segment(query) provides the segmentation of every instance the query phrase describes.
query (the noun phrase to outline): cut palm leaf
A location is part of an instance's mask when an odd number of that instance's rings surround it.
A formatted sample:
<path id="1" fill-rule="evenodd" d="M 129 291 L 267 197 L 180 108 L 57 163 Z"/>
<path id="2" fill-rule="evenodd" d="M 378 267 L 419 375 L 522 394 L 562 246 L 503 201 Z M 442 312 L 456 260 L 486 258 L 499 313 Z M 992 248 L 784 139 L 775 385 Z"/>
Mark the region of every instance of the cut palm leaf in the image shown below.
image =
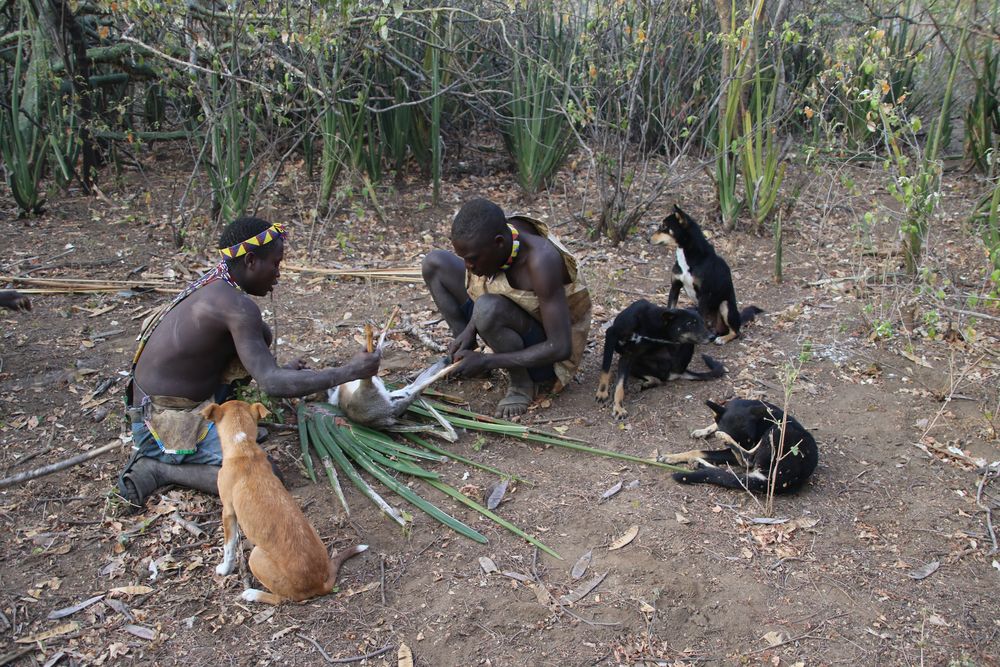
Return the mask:
<path id="1" fill-rule="evenodd" d="M 487 538 L 462 522 L 442 511 L 399 482 L 369 458 L 344 434 L 342 429 L 334 427 L 339 433 L 338 443 L 343 447 L 343 451 L 355 462 L 381 482 L 392 491 L 440 522 L 459 533 L 479 543 L 487 543 Z"/>
<path id="2" fill-rule="evenodd" d="M 469 498 L 454 488 L 436 480 L 425 480 L 427 484 L 464 504 L 490 519 L 509 531 L 536 546 L 543 551 L 558 559 L 563 560 L 558 553 L 510 522 L 497 515 L 487 508 Z"/>
<path id="3" fill-rule="evenodd" d="M 324 420 L 312 418 L 307 422 L 316 427 L 314 432 L 316 437 L 313 441 L 314 445 L 319 441 L 324 446 L 334 460 L 337 466 L 345 473 L 355 486 L 370 499 L 385 513 L 400 525 L 405 527 L 406 521 L 399 510 L 388 504 L 357 472 L 344 453 L 335 439 L 333 433 L 327 430 Z"/>

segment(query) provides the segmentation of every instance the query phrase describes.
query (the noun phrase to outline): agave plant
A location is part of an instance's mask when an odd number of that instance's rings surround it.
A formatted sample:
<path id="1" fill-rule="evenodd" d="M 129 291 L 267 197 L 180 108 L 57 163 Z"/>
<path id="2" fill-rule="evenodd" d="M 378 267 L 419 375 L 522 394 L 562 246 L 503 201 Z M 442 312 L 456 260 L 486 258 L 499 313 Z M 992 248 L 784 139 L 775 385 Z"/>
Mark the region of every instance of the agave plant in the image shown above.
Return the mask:
<path id="1" fill-rule="evenodd" d="M 310 478 L 317 482 L 315 470 L 317 458 L 346 513 L 351 513 L 339 478 L 341 473 L 392 520 L 405 527 L 407 521 L 405 513 L 388 502 L 360 473 L 366 473 L 412 505 L 462 535 L 479 543 L 486 543 L 487 537 L 421 497 L 412 487 L 422 483 L 472 509 L 554 557 L 561 558 L 558 553 L 528 533 L 442 481 L 438 473 L 422 466 L 427 464 L 454 461 L 482 469 L 503 479 L 527 481 L 517 475 L 504 472 L 438 446 L 418 433 L 423 430 L 453 441 L 456 428 L 511 437 L 676 471 L 680 468 L 655 461 L 594 447 L 579 439 L 548 433 L 529 427 L 485 416 L 444 402 L 422 398 L 411 404 L 407 415 L 416 420 L 423 420 L 423 428 L 414 427 L 395 435 L 407 441 L 404 445 L 383 432 L 350 422 L 337 407 L 327 403 L 300 403 L 298 410 L 298 423 L 303 463 Z M 412 477 L 412 485 L 397 479 L 397 474 Z"/>
<path id="2" fill-rule="evenodd" d="M 4 82 L 9 90 L 9 104 L 0 104 L 0 149 L 8 175 L 8 182 L 17 205 L 25 213 L 36 213 L 40 211 L 44 202 L 40 186 L 47 155 L 45 132 L 38 120 L 40 104 L 39 71 L 40 61 L 33 51 L 25 64 L 27 42 L 29 33 L 24 30 L 23 16 L 15 52 L 12 78 Z"/>
<path id="3" fill-rule="evenodd" d="M 530 194 L 538 192 L 562 165 L 573 146 L 573 132 L 568 119 L 561 109 L 567 108 L 569 99 L 568 73 L 573 59 L 575 39 L 571 30 L 565 27 L 558 14 L 539 11 L 536 22 L 539 35 L 536 39 L 523 34 L 520 45 L 512 51 L 513 59 L 510 77 L 510 102 L 505 106 L 504 135 L 505 143 L 516 165 L 519 184 Z M 531 52 L 528 47 L 534 43 L 541 45 L 538 53 Z"/>

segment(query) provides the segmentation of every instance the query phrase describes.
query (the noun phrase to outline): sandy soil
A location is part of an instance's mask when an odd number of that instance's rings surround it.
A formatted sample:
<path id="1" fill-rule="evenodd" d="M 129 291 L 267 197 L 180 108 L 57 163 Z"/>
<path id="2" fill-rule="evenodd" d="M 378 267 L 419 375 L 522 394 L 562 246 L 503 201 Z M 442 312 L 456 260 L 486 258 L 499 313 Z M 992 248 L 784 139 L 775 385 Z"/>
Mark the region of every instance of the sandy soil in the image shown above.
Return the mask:
<path id="1" fill-rule="evenodd" d="M 508 172 L 451 178 L 437 208 L 423 182 L 399 183 L 381 197 L 390 225 L 379 221 L 363 202 L 322 225 L 306 222 L 305 176 L 294 171 L 262 205 L 261 214 L 290 222 L 292 237 L 286 263 L 330 267 L 415 266 L 430 247 L 445 247 L 449 217 L 464 198 L 480 195 L 548 219 L 581 260 L 596 305 L 591 344 L 576 385 L 536 406 L 523 421 L 639 456 L 690 449 L 690 431 L 711 422 L 705 398 L 762 397 L 780 404 L 790 387 L 790 411 L 820 442 L 820 466 L 803 493 L 776 499 L 770 521 L 760 498 L 712 487 L 680 487 L 662 470 L 497 438 L 463 437 L 456 450 L 531 480 L 515 485 L 498 511 L 562 554 L 558 561 L 428 490 L 422 493 L 489 536 L 489 545 L 471 544 L 419 512 L 403 532 L 350 487 L 351 521 L 345 519 L 330 488 L 303 477 L 295 432 L 274 430 L 267 446 L 326 543 L 337 549 L 362 540 L 372 549 L 343 568 L 339 594 L 275 609 L 239 600 L 246 574 L 221 579 L 213 573 L 222 545 L 218 500 L 183 490 L 164 490 L 139 516 L 121 516 L 108 496 L 127 449 L 0 492 L 0 653 L 15 664 L 214 664 L 314 665 L 391 648 L 362 664 L 394 665 L 401 642 L 411 648 L 417 665 L 767 664 L 772 665 L 996 665 L 1000 642 L 1000 563 L 990 528 L 998 502 L 997 482 L 981 466 L 1000 459 L 997 432 L 999 310 L 965 298 L 983 292 L 983 252 L 963 222 L 971 205 L 970 182 L 951 175 L 931 240 L 926 290 L 901 277 L 894 234 L 887 225 L 865 226 L 863 215 L 877 199 L 879 173 L 852 171 L 853 193 L 845 190 L 842 168 L 808 173 L 809 184 L 786 226 L 784 283 L 772 281 L 773 241 L 744 231 L 723 232 L 710 216 L 711 187 L 697 180 L 661 203 L 638 235 L 618 248 L 590 239 L 575 218 L 585 184 L 582 174 L 564 173 L 553 196 L 523 202 Z M 141 317 L 167 295 L 124 292 L 37 295 L 31 314 L 0 313 L 0 475 L 8 476 L 104 445 L 122 433 L 121 392 Z M 644 241 L 673 200 L 697 215 L 733 268 L 740 301 L 768 311 L 734 343 L 705 350 L 728 368 L 721 380 L 630 391 L 628 420 L 620 422 L 594 401 L 605 323 L 639 295 L 665 301 L 672 253 Z M 105 200 L 60 195 L 36 219 L 16 220 L 13 202 L 3 198 L 3 273 L 53 278 L 170 279 L 177 289 L 207 265 L 213 229 L 197 216 L 183 254 L 171 245 L 172 193 L 186 174 L 163 167 L 151 176 L 132 173 L 104 182 Z M 275 297 L 261 301 L 267 320 L 276 322 L 280 361 L 303 355 L 313 364 L 331 363 L 353 354 L 364 321 L 382 322 L 394 304 L 440 343 L 448 341 L 443 325 L 432 325 L 431 301 L 418 285 L 329 279 L 286 269 Z M 414 335 L 396 333 L 384 367 L 388 379 L 403 379 L 434 356 Z M 498 374 L 490 380 L 449 381 L 440 387 L 485 412 L 503 395 L 506 379 Z M 450 484 L 486 489 L 496 478 L 454 462 L 436 468 Z M 588 596 L 568 607 L 555 601 L 595 575 L 606 575 Z M 573 581 L 570 567 L 588 550 L 594 559 L 583 579 Z M 624 549 L 607 548 L 633 524 L 639 535 Z M 50 620 L 49 615 L 101 595 L 81 611 Z M 492 558 L 501 572 L 483 574 L 482 556 Z M 619 481 L 623 490 L 605 501 L 601 495 Z M 800 362 L 799 376 L 789 384 L 786 370 Z"/>

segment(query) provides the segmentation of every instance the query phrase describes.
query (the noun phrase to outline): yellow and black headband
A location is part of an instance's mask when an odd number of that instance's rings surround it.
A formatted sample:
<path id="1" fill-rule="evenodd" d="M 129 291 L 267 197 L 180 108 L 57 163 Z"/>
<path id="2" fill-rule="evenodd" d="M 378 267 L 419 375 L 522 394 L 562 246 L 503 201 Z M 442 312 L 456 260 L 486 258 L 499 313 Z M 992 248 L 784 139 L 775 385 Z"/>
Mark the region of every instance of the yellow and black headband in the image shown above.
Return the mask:
<path id="1" fill-rule="evenodd" d="M 235 259 L 240 257 L 257 247 L 263 246 L 277 238 L 285 239 L 287 235 L 283 225 L 274 222 L 269 228 L 258 234 L 244 241 L 229 247 L 218 249 L 224 259 Z"/>

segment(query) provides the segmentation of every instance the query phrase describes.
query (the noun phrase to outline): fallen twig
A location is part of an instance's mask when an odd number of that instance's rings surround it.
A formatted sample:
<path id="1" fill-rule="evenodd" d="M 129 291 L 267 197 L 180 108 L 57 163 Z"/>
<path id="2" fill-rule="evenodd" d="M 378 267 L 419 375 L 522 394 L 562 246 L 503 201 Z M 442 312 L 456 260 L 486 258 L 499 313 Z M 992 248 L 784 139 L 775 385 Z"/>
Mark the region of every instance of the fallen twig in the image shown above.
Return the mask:
<path id="1" fill-rule="evenodd" d="M 36 457 L 46 453 L 52 449 L 52 444 L 56 429 L 53 427 L 46 444 L 42 449 L 27 455 L 14 463 L 12 467 L 22 465 L 27 462 Z"/>
<path id="2" fill-rule="evenodd" d="M 352 277 L 391 281 L 417 283 L 422 282 L 421 268 L 393 268 L 371 269 L 358 268 L 348 269 L 330 269 L 289 264 L 282 266 L 282 270 L 325 275 L 336 277 Z"/>
<path id="3" fill-rule="evenodd" d="M 59 462 L 21 473 L 0 480 L 0 488 L 4 488 L 57 472 L 74 466 L 121 447 L 120 441 L 116 440 L 102 447 Z"/>
<path id="4" fill-rule="evenodd" d="M 992 508 L 987 504 L 982 502 L 982 498 L 983 490 L 987 480 L 997 477 L 995 473 L 1000 474 L 1000 471 L 996 471 L 988 466 L 978 485 L 976 500 L 977 504 L 986 514 L 986 522 L 987 530 L 992 542 L 992 548 L 989 554 L 994 556 L 998 551 L 998 542 L 992 522 Z"/>
<path id="5" fill-rule="evenodd" d="M 402 325 L 400 331 L 411 334 L 422 344 L 429 349 L 438 353 L 443 353 L 447 351 L 447 347 L 437 342 L 425 331 L 415 324 L 411 322 L 408 316 L 402 315 Z"/>
<path id="6" fill-rule="evenodd" d="M 382 648 L 367 654 L 354 656 L 346 658 L 333 658 L 321 647 L 317 641 L 310 637 L 301 633 L 296 633 L 296 636 L 311 643 L 319 652 L 326 662 L 332 664 L 346 664 L 356 662 L 375 657 L 383 654 L 394 648 L 395 644 L 388 644 Z"/>

